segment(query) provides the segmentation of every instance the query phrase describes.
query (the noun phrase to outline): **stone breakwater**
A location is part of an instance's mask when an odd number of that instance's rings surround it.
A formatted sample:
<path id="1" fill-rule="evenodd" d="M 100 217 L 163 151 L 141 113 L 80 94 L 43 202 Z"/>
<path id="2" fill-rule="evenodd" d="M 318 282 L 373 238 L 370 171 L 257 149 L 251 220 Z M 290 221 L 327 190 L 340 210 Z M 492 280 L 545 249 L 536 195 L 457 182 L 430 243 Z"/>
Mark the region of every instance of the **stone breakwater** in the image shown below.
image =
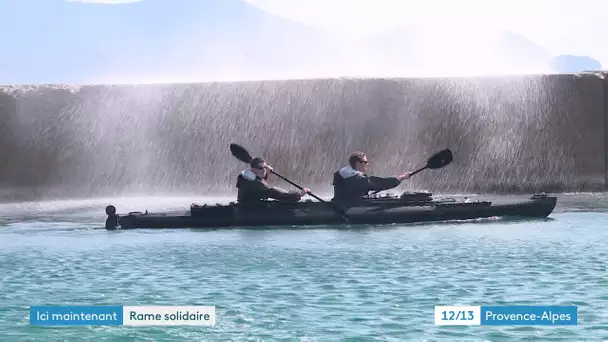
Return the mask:
<path id="1" fill-rule="evenodd" d="M 398 190 L 429 190 L 436 192 L 514 193 L 534 191 L 602 191 L 607 185 L 607 96 L 605 74 L 590 74 L 438 79 L 331 79 L 194 84 L 62 86 L 7 86 L 0 88 L 0 188 L 22 197 L 123 195 L 131 193 L 219 194 L 234 193 L 235 174 L 245 166 L 230 155 L 229 143 L 236 142 L 267 158 L 280 173 L 319 192 L 330 191 L 332 172 L 344 165 L 350 151 L 361 150 L 369 154 L 373 174 L 391 175 L 423 166 L 428 156 L 440 149 L 451 147 L 455 156 L 454 162 L 444 169 L 423 171 Z"/>

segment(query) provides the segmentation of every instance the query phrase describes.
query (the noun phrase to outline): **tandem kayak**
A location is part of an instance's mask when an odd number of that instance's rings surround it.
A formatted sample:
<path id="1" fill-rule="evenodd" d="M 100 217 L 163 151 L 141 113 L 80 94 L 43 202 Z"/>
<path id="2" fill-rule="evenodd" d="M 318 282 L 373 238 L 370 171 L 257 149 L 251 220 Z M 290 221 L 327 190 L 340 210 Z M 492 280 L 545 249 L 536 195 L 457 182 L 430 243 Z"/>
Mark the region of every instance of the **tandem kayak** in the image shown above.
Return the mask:
<path id="1" fill-rule="evenodd" d="M 131 212 L 125 215 L 119 215 L 113 205 L 106 206 L 106 230 L 122 229 L 149 228 L 169 229 L 174 228 L 232 228 L 252 226 L 309 226 L 335 224 L 386 224 L 462 220 L 497 217 L 528 218 L 545 218 L 555 209 L 557 197 L 548 196 L 544 193 L 517 198 L 507 198 L 492 200 L 479 200 L 447 198 L 435 199 L 430 192 L 407 192 L 399 196 L 390 195 L 366 198 L 359 203 L 345 210 L 347 221 L 326 203 L 309 200 L 295 203 L 285 203 L 272 200 L 245 206 L 238 203 L 207 205 L 192 204 L 189 211 L 170 213 Z"/>

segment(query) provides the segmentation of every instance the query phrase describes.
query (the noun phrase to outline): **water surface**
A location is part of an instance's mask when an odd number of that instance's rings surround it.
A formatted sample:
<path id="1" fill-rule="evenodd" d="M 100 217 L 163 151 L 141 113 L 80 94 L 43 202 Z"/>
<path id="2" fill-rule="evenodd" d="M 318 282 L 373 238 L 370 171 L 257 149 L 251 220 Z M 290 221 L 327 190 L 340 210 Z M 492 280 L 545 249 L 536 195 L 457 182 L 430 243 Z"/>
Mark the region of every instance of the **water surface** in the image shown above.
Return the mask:
<path id="1" fill-rule="evenodd" d="M 211 341 L 273 340 L 328 341 L 340 340 L 381 341 L 470 340 L 501 341 L 530 340 L 601 341 L 608 338 L 608 230 L 608 197 L 596 194 L 561 194 L 558 209 L 549 219 L 525 221 L 485 220 L 451 223 L 375 226 L 338 229 L 331 227 L 291 230 L 287 227 L 273 230 L 167 230 L 105 231 L 103 207 L 112 202 L 122 211 L 186 209 L 196 198 L 116 199 L 38 202 L 0 205 L 0 335 L 6 341 L 65 341 L 78 340 L 115 341 L 170 341 L 174 340 Z M 46 328 L 29 326 L 29 305 L 216 305 L 217 323 L 214 327 L 86 327 Z M 576 327 L 439 327 L 434 325 L 433 310 L 434 305 L 578 305 L 579 323 Z"/>

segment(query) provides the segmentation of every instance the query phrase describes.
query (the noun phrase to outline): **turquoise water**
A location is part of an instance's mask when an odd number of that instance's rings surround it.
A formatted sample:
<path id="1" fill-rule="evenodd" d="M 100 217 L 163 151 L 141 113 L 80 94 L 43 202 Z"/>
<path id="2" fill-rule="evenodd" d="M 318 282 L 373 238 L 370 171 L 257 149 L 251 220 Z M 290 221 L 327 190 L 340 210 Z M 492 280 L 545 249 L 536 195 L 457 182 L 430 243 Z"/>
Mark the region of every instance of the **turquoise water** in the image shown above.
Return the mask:
<path id="1" fill-rule="evenodd" d="M 111 202 L 121 210 L 155 210 L 186 207 L 197 199 L 132 199 L 84 201 L 64 201 L 0 205 L 0 335 L 3 341 L 263 341 L 277 340 L 294 341 L 430 341 L 445 340 L 504 341 L 531 340 L 597 341 L 608 340 L 608 201 L 604 195 L 562 195 L 559 207 L 547 220 L 519 221 L 490 220 L 452 223 L 358 227 L 350 230 L 327 227 L 303 230 L 257 230 L 209 231 L 184 230 L 170 231 L 105 231 L 103 208 Z M 29 305 L 216 305 L 217 320 L 216 327 L 87 327 L 43 328 L 29 326 Z M 434 305 L 578 305 L 579 323 L 576 327 L 440 327 L 434 325 Z"/>

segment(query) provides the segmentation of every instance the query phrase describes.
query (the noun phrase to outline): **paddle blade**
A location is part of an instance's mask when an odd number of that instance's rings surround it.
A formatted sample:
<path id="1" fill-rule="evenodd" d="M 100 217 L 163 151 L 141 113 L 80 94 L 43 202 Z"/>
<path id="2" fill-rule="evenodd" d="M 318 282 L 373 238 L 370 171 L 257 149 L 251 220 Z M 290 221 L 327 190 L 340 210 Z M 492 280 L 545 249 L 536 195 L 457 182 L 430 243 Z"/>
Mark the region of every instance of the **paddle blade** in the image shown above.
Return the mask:
<path id="1" fill-rule="evenodd" d="M 435 154 L 428 160 L 427 165 L 426 167 L 430 169 L 437 169 L 445 166 L 452 162 L 453 159 L 453 155 L 450 149 L 445 149 Z"/>
<path id="2" fill-rule="evenodd" d="M 250 163 L 253 158 L 252 158 L 247 150 L 241 146 L 237 144 L 231 143 L 230 146 L 230 150 L 232 155 L 241 161 L 246 163 Z"/>

